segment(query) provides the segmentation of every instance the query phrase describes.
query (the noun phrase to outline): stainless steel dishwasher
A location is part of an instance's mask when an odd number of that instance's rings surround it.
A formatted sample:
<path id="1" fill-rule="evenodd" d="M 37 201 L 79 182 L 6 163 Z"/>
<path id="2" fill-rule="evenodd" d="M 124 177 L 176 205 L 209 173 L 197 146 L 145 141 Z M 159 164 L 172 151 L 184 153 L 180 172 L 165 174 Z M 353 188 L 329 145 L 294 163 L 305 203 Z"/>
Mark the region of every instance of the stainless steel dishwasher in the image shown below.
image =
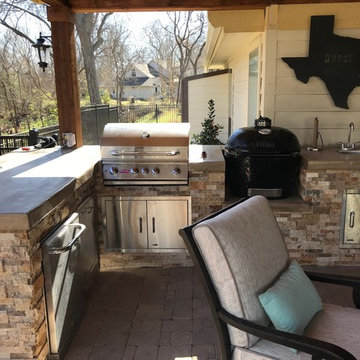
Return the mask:
<path id="1" fill-rule="evenodd" d="M 62 359 L 81 321 L 84 309 L 84 295 L 82 283 L 81 248 L 81 241 L 80 237 L 87 227 L 79 222 L 79 217 L 78 213 L 74 213 L 56 230 L 42 243 L 43 263 L 48 330 L 48 335 L 50 350 L 49 359 L 54 360 Z"/>

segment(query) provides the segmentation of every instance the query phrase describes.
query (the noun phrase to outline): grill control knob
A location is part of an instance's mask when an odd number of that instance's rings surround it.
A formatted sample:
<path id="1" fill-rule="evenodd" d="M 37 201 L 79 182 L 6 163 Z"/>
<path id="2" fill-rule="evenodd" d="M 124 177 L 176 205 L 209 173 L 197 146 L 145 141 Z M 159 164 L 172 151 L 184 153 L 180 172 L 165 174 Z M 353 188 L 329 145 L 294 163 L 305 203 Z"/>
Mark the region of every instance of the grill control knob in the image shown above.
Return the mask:
<path id="1" fill-rule="evenodd" d="M 130 171 L 131 174 L 134 175 L 138 174 L 139 172 L 140 171 L 136 168 L 131 168 Z"/>
<path id="2" fill-rule="evenodd" d="M 147 175 L 149 173 L 149 169 L 147 168 L 142 168 L 141 172 L 143 175 Z"/>
<path id="3" fill-rule="evenodd" d="M 111 175 L 115 175 L 118 174 L 118 168 L 116 167 L 110 167 L 109 171 Z"/>
<path id="4" fill-rule="evenodd" d="M 177 176 L 180 175 L 181 171 L 180 168 L 176 167 L 177 168 L 172 169 L 172 174 Z"/>
<path id="5" fill-rule="evenodd" d="M 158 168 L 153 168 L 151 171 L 153 175 L 158 175 L 160 173 L 160 169 Z"/>

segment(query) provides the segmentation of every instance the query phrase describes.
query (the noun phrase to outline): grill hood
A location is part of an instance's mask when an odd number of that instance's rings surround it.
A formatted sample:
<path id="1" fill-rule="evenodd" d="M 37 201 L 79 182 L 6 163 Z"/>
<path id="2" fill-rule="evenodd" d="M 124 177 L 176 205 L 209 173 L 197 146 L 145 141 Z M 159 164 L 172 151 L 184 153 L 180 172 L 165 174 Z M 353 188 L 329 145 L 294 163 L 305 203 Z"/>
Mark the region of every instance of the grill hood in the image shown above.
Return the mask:
<path id="1" fill-rule="evenodd" d="M 240 156 L 246 154 L 250 155 L 283 154 L 291 154 L 300 152 L 300 145 L 296 136 L 290 131 L 284 128 L 271 126 L 271 119 L 262 117 L 255 120 L 255 127 L 247 127 L 241 128 L 232 133 L 229 138 L 225 147 L 225 153 L 235 156 Z"/>
<path id="2" fill-rule="evenodd" d="M 189 123 L 148 123 L 108 123 L 104 129 L 100 144 L 102 146 L 116 146 L 157 147 L 162 146 L 166 147 L 189 146 Z"/>
<path id="3" fill-rule="evenodd" d="M 101 151 L 104 185 L 143 185 L 188 184 L 188 179 L 189 133 L 190 128 L 188 123 L 110 123 L 105 126 L 101 142 Z"/>

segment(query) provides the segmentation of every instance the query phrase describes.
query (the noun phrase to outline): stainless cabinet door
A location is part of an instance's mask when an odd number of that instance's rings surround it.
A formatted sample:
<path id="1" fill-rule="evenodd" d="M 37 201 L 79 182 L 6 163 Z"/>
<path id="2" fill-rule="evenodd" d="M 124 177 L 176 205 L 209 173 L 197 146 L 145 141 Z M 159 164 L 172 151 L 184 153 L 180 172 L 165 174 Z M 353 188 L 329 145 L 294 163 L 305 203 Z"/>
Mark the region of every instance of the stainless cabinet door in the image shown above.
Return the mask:
<path id="1" fill-rule="evenodd" d="M 148 215 L 148 225 L 149 245 L 149 249 L 181 249 L 186 247 L 181 237 L 178 233 L 180 228 L 188 225 L 188 202 L 185 200 L 160 200 L 158 201 L 147 201 Z"/>
<path id="2" fill-rule="evenodd" d="M 343 220 L 343 231 L 344 235 L 343 242 L 344 244 L 348 244 L 359 245 L 360 243 L 360 193 L 346 193 L 346 205 L 345 212 Z"/>
<path id="3" fill-rule="evenodd" d="M 107 249 L 147 249 L 147 235 L 146 212 L 146 201 L 128 200 L 107 200 L 105 208 L 106 212 L 107 241 L 106 245 Z"/>

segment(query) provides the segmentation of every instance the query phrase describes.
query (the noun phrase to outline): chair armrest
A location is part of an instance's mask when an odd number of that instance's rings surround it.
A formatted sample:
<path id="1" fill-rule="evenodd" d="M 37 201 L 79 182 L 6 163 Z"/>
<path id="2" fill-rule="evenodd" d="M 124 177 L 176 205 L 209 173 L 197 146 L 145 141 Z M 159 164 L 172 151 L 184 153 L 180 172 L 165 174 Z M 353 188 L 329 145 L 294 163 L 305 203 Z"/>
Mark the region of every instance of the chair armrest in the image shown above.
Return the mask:
<path id="1" fill-rule="evenodd" d="M 323 282 L 340 285 L 348 286 L 353 288 L 353 295 L 352 293 L 354 303 L 356 308 L 360 309 L 360 277 L 350 276 L 345 275 L 331 274 L 315 272 L 305 271 L 306 275 L 313 281 Z"/>
<path id="2" fill-rule="evenodd" d="M 344 349 L 336 345 L 323 341 L 299 335 L 277 330 L 276 329 L 263 326 L 244 319 L 239 318 L 231 314 L 224 309 L 220 309 L 218 312 L 218 317 L 225 323 L 258 337 L 292 348 L 305 352 L 312 355 L 312 360 L 318 360 L 322 359 L 329 360 L 356 360 L 356 358 L 350 353 Z"/>
<path id="3" fill-rule="evenodd" d="M 305 271 L 306 275 L 313 281 L 325 282 L 329 283 L 342 285 L 354 287 L 355 286 L 360 286 L 360 277 L 351 276 L 335 274 L 321 273 L 319 272 Z"/>

